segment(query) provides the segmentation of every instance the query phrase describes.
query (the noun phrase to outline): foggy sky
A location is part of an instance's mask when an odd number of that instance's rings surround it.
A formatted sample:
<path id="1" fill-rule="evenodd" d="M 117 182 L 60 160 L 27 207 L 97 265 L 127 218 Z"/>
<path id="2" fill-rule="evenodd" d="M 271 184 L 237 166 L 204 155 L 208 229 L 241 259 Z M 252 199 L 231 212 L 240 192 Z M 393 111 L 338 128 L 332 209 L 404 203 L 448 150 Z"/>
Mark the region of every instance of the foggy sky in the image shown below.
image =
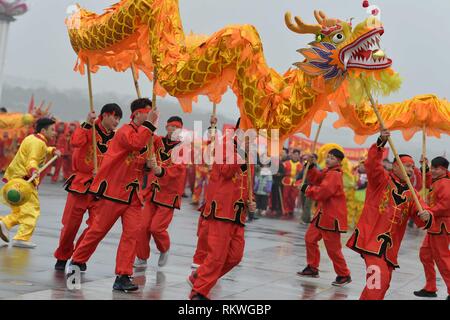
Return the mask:
<path id="1" fill-rule="evenodd" d="M 399 92 L 387 98 L 379 98 L 380 102 L 391 102 L 404 100 L 418 94 L 432 93 L 449 99 L 450 85 L 449 77 L 450 65 L 450 43 L 448 39 L 450 24 L 448 17 L 450 10 L 450 1 L 442 0 L 413 1 L 409 0 L 377 0 L 370 3 L 380 5 L 382 12 L 381 18 L 385 26 L 385 33 L 382 39 L 382 46 L 390 58 L 394 60 L 393 68 L 398 71 L 404 80 L 402 88 Z M 179 0 L 183 25 L 186 33 L 192 31 L 196 33 L 210 34 L 229 24 L 239 24 L 248 23 L 256 26 L 264 45 L 264 50 L 268 65 L 282 73 L 301 58 L 295 50 L 305 47 L 313 39 L 311 35 L 302 35 L 294 34 L 285 27 L 283 19 L 286 10 L 300 16 L 307 22 L 314 22 L 313 9 L 323 9 L 328 15 L 345 20 L 354 17 L 357 24 L 367 17 L 360 0 L 229 0 L 225 1 L 213 0 Z M 100 13 L 102 9 L 118 1 L 96 0 L 28 0 L 30 10 L 26 15 L 19 17 L 11 27 L 7 53 L 6 74 L 23 80 L 26 85 L 34 81 L 40 81 L 55 89 L 86 88 L 86 79 L 72 71 L 76 57 L 70 45 L 64 23 L 67 7 L 78 2 L 84 7 Z M 94 92 L 112 91 L 128 95 L 134 91 L 130 73 L 115 73 L 102 68 L 93 78 Z M 333 130 L 332 124 L 336 119 L 336 115 L 330 115 L 326 121 L 320 140 L 324 142 L 336 142 L 348 147 L 355 147 L 352 130 L 346 129 Z M 409 143 L 405 143 L 398 132 L 394 137 L 402 153 L 419 154 L 421 147 L 421 137 L 418 133 Z M 218 108 L 219 115 L 224 112 L 237 118 L 239 114 L 236 105 L 236 97 L 229 91 Z M 450 137 L 445 135 L 441 140 L 429 139 L 430 156 L 442 155 L 446 150 L 450 152 Z M 203 97 L 194 108 L 211 112 L 211 103 Z M 141 79 L 143 91 L 150 95 L 151 84 Z M 364 147 L 375 141 L 375 137 L 370 137 Z"/>

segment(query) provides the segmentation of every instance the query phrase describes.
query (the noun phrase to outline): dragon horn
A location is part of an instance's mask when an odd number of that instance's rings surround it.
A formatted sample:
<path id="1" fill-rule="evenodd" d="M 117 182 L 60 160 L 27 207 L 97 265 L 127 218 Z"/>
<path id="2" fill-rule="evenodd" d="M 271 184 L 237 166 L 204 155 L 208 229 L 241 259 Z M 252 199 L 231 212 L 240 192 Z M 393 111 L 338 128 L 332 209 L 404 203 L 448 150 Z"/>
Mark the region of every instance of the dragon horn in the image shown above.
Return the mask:
<path id="1" fill-rule="evenodd" d="M 285 22 L 287 27 L 292 31 L 301 34 L 318 34 L 322 30 L 322 26 L 320 25 L 312 25 L 306 24 L 298 17 L 293 18 L 295 19 L 296 24 L 292 23 L 291 17 L 291 13 L 290 12 L 286 12 L 285 17 Z"/>
<path id="2" fill-rule="evenodd" d="M 319 10 L 315 10 L 314 13 L 314 15 L 319 24 L 323 27 L 330 27 L 334 26 L 340 22 L 340 20 L 338 19 L 334 19 L 328 18 L 326 14 L 323 11 Z"/>

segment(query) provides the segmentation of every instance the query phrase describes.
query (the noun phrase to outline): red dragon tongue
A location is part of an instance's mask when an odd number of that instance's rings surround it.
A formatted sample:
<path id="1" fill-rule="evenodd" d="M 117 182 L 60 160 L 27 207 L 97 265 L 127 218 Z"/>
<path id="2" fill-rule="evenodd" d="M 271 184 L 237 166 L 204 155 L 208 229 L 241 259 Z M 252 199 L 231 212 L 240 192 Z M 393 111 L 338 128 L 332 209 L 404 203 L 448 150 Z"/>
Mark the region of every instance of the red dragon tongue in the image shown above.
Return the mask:
<path id="1" fill-rule="evenodd" d="M 371 50 L 367 50 L 360 53 L 360 54 L 363 58 L 367 60 L 368 59 L 372 56 L 372 52 Z"/>

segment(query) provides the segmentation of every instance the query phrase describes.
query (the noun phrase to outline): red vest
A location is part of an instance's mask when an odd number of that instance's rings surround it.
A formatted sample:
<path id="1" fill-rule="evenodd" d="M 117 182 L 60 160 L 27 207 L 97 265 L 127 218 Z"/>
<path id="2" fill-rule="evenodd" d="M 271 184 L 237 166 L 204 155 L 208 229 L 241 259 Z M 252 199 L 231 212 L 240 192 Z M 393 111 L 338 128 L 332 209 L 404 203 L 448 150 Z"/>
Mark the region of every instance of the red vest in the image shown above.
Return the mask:
<path id="1" fill-rule="evenodd" d="M 92 125 L 84 122 L 81 127 L 77 128 L 71 138 L 71 145 L 74 150 L 72 158 L 72 167 L 74 172 L 66 182 L 66 190 L 73 193 L 86 194 L 93 179 L 93 168 L 94 170 L 93 157 L 92 130 Z M 106 133 L 106 131 L 103 127 L 100 120 L 99 119 L 95 124 L 97 156 L 98 169 L 100 166 L 104 155 L 108 149 L 108 146 L 111 140 L 114 136 L 114 132 Z"/>
<path id="2" fill-rule="evenodd" d="M 224 143 L 216 145 L 216 148 L 222 148 L 223 152 L 223 164 L 214 163 L 210 174 L 208 187 L 206 191 L 205 200 L 205 204 L 201 207 L 202 215 L 206 218 L 211 217 L 218 220 L 232 222 L 237 224 L 244 225 L 246 220 L 248 208 L 247 203 L 249 194 L 248 189 L 248 182 L 247 178 L 248 170 L 245 164 L 239 164 L 234 161 L 234 164 L 227 164 L 226 148 Z M 234 150 L 234 154 L 229 156 L 228 163 L 233 163 L 232 158 L 236 159 L 237 155 L 236 146 L 229 146 L 229 150 Z M 253 177 L 254 170 L 254 166 L 250 165 L 251 173 Z"/>
<path id="3" fill-rule="evenodd" d="M 306 192 L 306 196 L 317 201 L 317 209 L 314 217 L 311 223 L 315 223 L 318 228 L 329 231 L 334 231 L 344 233 L 347 231 L 347 208 L 343 182 L 343 175 L 341 169 L 337 167 L 338 168 L 326 169 L 321 172 L 316 168 L 309 170 L 308 175 L 308 180 L 312 185 L 307 188 Z"/>
<path id="4" fill-rule="evenodd" d="M 291 160 L 287 160 L 282 163 L 284 170 L 284 176 L 282 179 L 282 184 L 286 186 L 299 186 L 300 183 L 301 185 L 301 180 L 297 181 L 296 179 L 298 174 L 300 173 L 302 169 L 302 165 L 300 161 L 294 162 Z"/>
<path id="5" fill-rule="evenodd" d="M 450 234 L 450 178 L 447 174 L 447 176 L 434 181 L 432 184 L 428 198 L 428 203 L 431 208 L 431 212 L 433 213 L 434 221 L 431 227 L 428 231 L 429 234 Z"/>
<path id="6" fill-rule="evenodd" d="M 182 195 L 184 191 L 186 174 L 186 165 L 182 163 L 173 163 L 172 152 L 179 142 L 175 141 L 171 141 L 166 137 L 154 136 L 154 142 L 153 144 L 158 165 L 162 167 L 162 172 L 160 176 L 156 176 L 152 172 L 149 177 L 149 181 L 152 181 L 151 186 L 145 193 L 145 198 L 149 195 L 152 202 L 158 205 L 170 208 L 180 209 Z"/>
<path id="7" fill-rule="evenodd" d="M 418 218 L 418 209 L 417 209 L 411 193 L 406 185 L 399 182 L 393 174 L 389 174 L 382 166 L 383 154 L 383 149 L 374 145 L 369 149 L 368 158 L 365 163 L 366 170 L 368 178 L 368 185 L 366 193 L 366 199 L 362 214 L 354 233 L 348 241 L 347 246 L 359 253 L 375 255 L 383 258 L 391 265 L 395 268 L 399 267 L 397 261 L 398 253 L 407 225 L 408 219 L 413 218 L 417 226 L 427 229 L 432 225 L 432 217 L 426 224 Z M 428 209 L 424 202 L 416 191 L 416 193 L 424 209 Z"/>
<path id="8" fill-rule="evenodd" d="M 116 133 L 114 138 L 110 143 L 107 151 L 105 154 L 98 172 L 93 181 L 89 191 L 98 197 L 121 203 L 130 204 L 134 194 L 142 201 L 142 197 L 140 191 L 144 174 L 144 168 L 148 154 L 148 149 L 147 145 L 152 134 L 156 129 L 150 122 L 146 121 L 143 125 L 138 127 L 132 122 L 121 127 Z"/>

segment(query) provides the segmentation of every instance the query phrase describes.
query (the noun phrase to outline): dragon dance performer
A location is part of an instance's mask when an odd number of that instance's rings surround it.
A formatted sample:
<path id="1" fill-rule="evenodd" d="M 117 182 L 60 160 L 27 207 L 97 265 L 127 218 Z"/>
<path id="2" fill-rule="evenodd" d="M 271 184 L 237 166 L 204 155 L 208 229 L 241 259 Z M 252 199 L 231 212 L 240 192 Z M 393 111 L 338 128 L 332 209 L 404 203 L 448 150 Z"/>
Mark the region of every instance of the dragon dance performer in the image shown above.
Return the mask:
<path id="1" fill-rule="evenodd" d="M 176 130 L 182 129 L 183 125 L 182 119 L 177 116 L 173 116 L 168 119 L 166 126 L 167 134 L 165 137 L 154 135 L 154 156 L 148 161 L 147 165 L 151 170 L 152 175 L 149 180 L 151 182 L 150 187 L 146 189 L 145 196 L 145 205 L 142 214 L 142 221 L 136 249 L 136 258 L 135 267 L 141 267 L 146 265 L 150 255 L 150 240 L 152 236 L 160 253 L 158 264 L 160 267 L 164 266 L 167 262 L 170 246 L 170 237 L 167 230 L 173 218 L 174 209 L 180 209 L 182 195 L 184 191 L 186 174 L 186 167 L 185 163 L 181 163 L 171 154 L 176 146 L 180 144 Z"/>
<path id="2" fill-rule="evenodd" d="M 148 151 L 147 145 L 156 127 L 158 112 L 151 109 L 152 104 L 150 99 L 142 98 L 131 102 L 131 122 L 123 126 L 117 131 L 104 156 L 100 167 L 90 187 L 89 192 L 100 198 L 95 207 L 94 220 L 73 255 L 71 264 L 81 268 L 89 259 L 94 252 L 97 246 L 113 226 L 116 221 L 121 217 L 122 225 L 122 233 L 116 257 L 116 279 L 112 289 L 128 292 L 138 290 L 138 286 L 133 283 L 130 278 L 133 273 L 133 263 L 135 256 L 137 237 L 139 231 L 142 212 L 143 200 L 140 191 L 144 174 L 144 167 L 146 162 Z"/>
<path id="3" fill-rule="evenodd" d="M 60 156 L 61 152 L 53 147 L 48 147 L 47 142 L 55 136 L 55 120 L 48 118 L 42 118 L 37 121 L 35 133 L 26 137 L 22 142 L 13 160 L 6 170 L 3 180 L 5 182 L 17 178 L 21 178 L 27 180 L 44 165 L 47 160 L 54 155 Z M 37 221 L 40 214 L 40 206 L 37 188 L 35 188 L 32 193 L 29 201 L 19 207 L 15 207 L 9 215 L 0 218 L 0 238 L 9 243 L 9 230 L 16 225 L 20 225 L 14 239 L 12 246 L 26 248 L 35 248 L 37 245 L 30 241 L 36 226 Z M 37 187 L 39 184 L 39 177 L 38 177 L 31 182 Z"/>
<path id="4" fill-rule="evenodd" d="M 434 219 L 434 223 L 427 233 L 420 249 L 420 259 L 424 267 L 426 282 L 426 286 L 422 289 L 413 293 L 420 297 L 437 297 L 436 276 L 435 263 L 447 287 L 447 300 L 450 300 L 450 252 L 449 248 L 450 242 L 450 184 L 449 161 L 443 157 L 437 157 L 431 161 L 431 189 L 429 195 L 429 203 Z"/>
<path id="5" fill-rule="evenodd" d="M 399 250 L 406 228 L 408 220 L 411 216 L 418 227 L 428 229 L 432 226 L 433 217 L 418 194 L 419 200 L 424 208 L 424 212 L 420 212 L 405 181 L 399 164 L 395 161 L 390 174 L 382 166 L 384 147 L 391 133 L 383 129 L 377 143 L 371 146 L 365 164 L 368 177 L 367 195 L 363 212 L 355 230 L 346 246 L 361 254 L 367 266 L 366 286 L 361 295 L 360 300 L 382 300 L 389 288 L 393 270 L 399 267 L 397 260 Z M 399 155 L 409 177 L 414 174 L 414 162 L 410 155 Z"/>
<path id="6" fill-rule="evenodd" d="M 302 170 L 302 165 L 300 161 L 300 157 L 301 153 L 299 149 L 294 149 L 291 155 L 291 159 L 287 160 L 283 162 L 284 176 L 282 179 L 282 183 L 283 187 L 282 192 L 282 199 L 284 206 L 283 217 L 292 217 L 293 215 L 296 200 L 298 196 L 299 188 L 298 183 L 296 178 Z"/>
<path id="7" fill-rule="evenodd" d="M 209 169 L 208 165 L 203 163 L 204 164 L 196 164 L 195 167 L 195 177 L 194 190 L 192 196 L 192 204 L 197 206 L 200 202 L 201 195 L 205 193 L 208 183 L 208 177 Z"/>
<path id="8" fill-rule="evenodd" d="M 64 123 L 62 123 L 63 132 L 57 137 L 56 145 L 57 149 L 63 152 L 61 158 L 56 161 L 55 166 L 55 171 L 52 177 L 52 182 L 56 183 L 58 181 L 61 169 L 62 169 L 64 182 L 72 175 L 72 160 L 73 148 L 71 144 L 71 138 L 77 128 L 77 123 L 70 123 L 66 131 L 65 127 L 66 127 Z"/>
<path id="9" fill-rule="evenodd" d="M 236 137 L 231 139 L 225 138 L 223 143 L 216 145 L 215 150 L 222 147 L 223 153 L 219 158 L 216 151 L 215 161 L 212 166 L 209 184 L 204 205 L 202 209 L 202 214 L 207 224 L 207 255 L 203 263 L 189 276 L 188 280 L 192 287 L 190 299 L 195 300 L 202 300 L 207 299 L 211 290 L 219 279 L 239 264 L 242 258 L 245 244 L 244 235 L 244 227 L 248 211 L 255 212 L 257 204 L 249 199 L 248 180 L 247 175 L 253 172 L 253 164 L 249 168 L 245 162 L 247 155 L 240 147 L 245 145 Z M 226 150 L 232 151 L 227 155 Z"/>
<path id="10" fill-rule="evenodd" d="M 304 270 L 297 274 L 302 276 L 319 278 L 320 251 L 317 243 L 323 238 L 328 255 L 332 261 L 337 276 L 332 285 L 337 286 L 343 286 L 351 282 L 350 270 L 348 268 L 342 252 L 341 238 L 340 233 L 345 233 L 347 230 L 347 209 L 341 165 L 342 161 L 345 157 L 344 153 L 337 149 L 333 149 L 329 151 L 326 160 L 326 164 L 327 168 L 321 172 L 311 164 L 312 167 L 307 176 L 308 184 L 303 185 L 301 191 L 308 197 L 318 202 L 317 205 L 316 213 L 305 235 L 307 266 Z"/>
<path id="11" fill-rule="evenodd" d="M 88 193 L 90 185 L 94 178 L 93 174 L 94 166 L 92 135 L 92 130 L 96 131 L 97 165 L 100 167 L 104 155 L 107 151 L 111 140 L 114 136 L 114 131 L 118 125 L 122 117 L 122 111 L 119 105 L 113 103 L 104 105 L 101 110 L 100 117 L 94 122 L 96 116 L 95 112 L 89 113 L 85 122 L 80 127 L 75 130 L 70 142 L 71 146 L 74 150 L 73 157 L 73 167 L 75 172 L 69 178 L 66 182 L 66 190 L 68 194 L 62 220 L 63 227 L 60 236 L 59 245 L 53 255 L 57 260 L 55 267 L 56 270 L 65 271 L 66 262 L 71 258 L 74 251 L 74 241 L 81 224 L 85 212 L 89 211 L 89 217 L 86 222 L 89 229 L 94 219 L 94 206 L 98 203 L 95 199 L 93 195 Z M 84 237 L 88 229 L 85 229 L 77 241 L 77 246 Z M 81 269 L 85 271 L 85 264 Z"/>
<path id="12" fill-rule="evenodd" d="M 200 213 L 197 228 L 197 243 L 196 250 L 193 257 L 193 262 L 191 265 L 191 269 L 197 269 L 204 261 L 206 259 L 208 246 L 208 224 L 206 219 Z M 211 114 L 210 122 L 210 126 L 208 129 L 208 138 L 207 145 L 211 146 L 210 145 L 212 140 L 211 137 L 211 129 L 217 127 L 217 117 Z M 209 168 L 213 169 L 212 168 L 212 164 L 213 163 L 209 162 L 208 170 L 208 181 L 210 176 Z M 199 210 L 200 212 L 204 209 L 205 202 L 200 206 Z M 206 156 L 214 155 L 214 149 L 211 153 L 207 153 Z M 206 188 L 204 197 L 206 197 Z M 205 163 L 208 163 L 206 160 Z"/>

